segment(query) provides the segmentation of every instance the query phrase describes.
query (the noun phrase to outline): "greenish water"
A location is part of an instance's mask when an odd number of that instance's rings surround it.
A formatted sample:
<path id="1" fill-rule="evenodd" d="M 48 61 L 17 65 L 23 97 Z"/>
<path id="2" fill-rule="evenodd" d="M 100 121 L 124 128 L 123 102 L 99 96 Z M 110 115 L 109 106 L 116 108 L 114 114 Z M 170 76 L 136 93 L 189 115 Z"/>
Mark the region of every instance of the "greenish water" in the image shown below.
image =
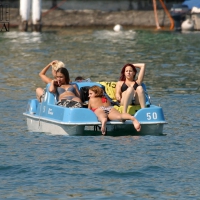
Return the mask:
<path id="1" fill-rule="evenodd" d="M 199 189 L 200 177 L 199 169 L 200 163 L 198 158 L 200 150 L 199 121 L 200 90 L 199 85 L 200 75 L 199 71 L 200 53 L 200 32 L 192 32 L 184 33 L 135 30 L 129 30 L 119 33 L 104 29 L 67 29 L 47 30 L 42 33 L 20 33 L 14 31 L 0 34 L 1 69 L 0 78 L 0 123 L 1 127 L 0 136 L 0 175 L 1 179 L 0 192 L 1 199 L 200 199 Z M 38 74 L 43 67 L 55 58 L 66 63 L 72 81 L 76 76 L 81 75 L 94 81 L 118 80 L 120 70 L 126 62 L 146 62 L 147 68 L 144 82 L 145 82 L 153 104 L 162 106 L 168 123 L 164 128 L 164 136 L 124 136 L 120 137 L 84 136 L 71 137 L 28 132 L 25 118 L 22 114 L 26 108 L 27 100 L 35 97 L 35 88 L 39 86 L 45 86 L 39 78 Z"/>

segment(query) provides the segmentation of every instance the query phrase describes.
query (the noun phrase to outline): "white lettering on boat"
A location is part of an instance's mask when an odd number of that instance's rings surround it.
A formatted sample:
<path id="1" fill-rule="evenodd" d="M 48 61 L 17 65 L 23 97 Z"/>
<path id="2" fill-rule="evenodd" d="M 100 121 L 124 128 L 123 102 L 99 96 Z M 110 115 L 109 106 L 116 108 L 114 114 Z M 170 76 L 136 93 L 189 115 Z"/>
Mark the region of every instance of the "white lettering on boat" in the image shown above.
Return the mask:
<path id="1" fill-rule="evenodd" d="M 53 115 L 53 112 L 51 108 L 49 108 L 48 113 L 49 115 Z"/>
<path id="2" fill-rule="evenodd" d="M 157 115 L 157 113 L 155 112 L 151 113 L 147 113 L 146 116 L 147 114 L 147 120 L 153 120 L 151 119 L 156 120 L 158 118 Z"/>
<path id="3" fill-rule="evenodd" d="M 43 106 L 43 113 L 44 113 L 46 109 L 45 108 L 47 107 Z"/>

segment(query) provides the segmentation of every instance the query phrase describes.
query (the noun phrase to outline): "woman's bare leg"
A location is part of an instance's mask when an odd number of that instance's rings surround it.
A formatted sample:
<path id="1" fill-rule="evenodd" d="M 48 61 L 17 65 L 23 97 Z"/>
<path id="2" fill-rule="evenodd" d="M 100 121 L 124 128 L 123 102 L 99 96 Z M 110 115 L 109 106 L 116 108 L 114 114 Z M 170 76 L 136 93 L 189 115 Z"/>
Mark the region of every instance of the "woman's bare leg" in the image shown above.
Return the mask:
<path id="1" fill-rule="evenodd" d="M 112 108 L 112 109 L 109 114 L 108 116 L 110 120 L 130 120 L 132 121 L 134 126 L 137 131 L 140 131 L 141 130 L 141 126 L 137 119 L 133 116 L 129 115 L 131 114 L 126 113 L 122 113 L 122 114 L 117 111 L 116 109 Z"/>
<path id="2" fill-rule="evenodd" d="M 135 98 L 136 102 L 135 100 L 136 104 L 140 104 L 141 108 L 145 108 L 146 103 L 144 102 L 146 102 L 144 90 L 142 86 L 138 86 L 136 90 L 136 94 Z"/>
<path id="3" fill-rule="evenodd" d="M 106 134 L 106 130 L 107 116 L 104 111 L 100 108 L 98 108 L 95 112 L 96 116 L 97 114 L 98 119 L 101 123 L 102 124 L 101 129 L 102 135 L 105 135 Z"/>
<path id="4" fill-rule="evenodd" d="M 101 122 L 102 124 L 101 129 L 102 135 L 106 135 L 106 127 L 107 119 L 105 117 Z"/>
<path id="5" fill-rule="evenodd" d="M 122 101 L 121 102 L 123 106 L 123 113 L 127 113 L 127 109 L 129 105 L 130 105 L 133 98 L 134 93 L 134 89 L 131 87 L 129 87 L 122 95 Z"/>
<path id="6" fill-rule="evenodd" d="M 41 88 L 37 88 L 36 91 L 36 96 L 39 102 L 41 102 L 41 96 L 43 95 L 44 91 L 45 90 Z"/>

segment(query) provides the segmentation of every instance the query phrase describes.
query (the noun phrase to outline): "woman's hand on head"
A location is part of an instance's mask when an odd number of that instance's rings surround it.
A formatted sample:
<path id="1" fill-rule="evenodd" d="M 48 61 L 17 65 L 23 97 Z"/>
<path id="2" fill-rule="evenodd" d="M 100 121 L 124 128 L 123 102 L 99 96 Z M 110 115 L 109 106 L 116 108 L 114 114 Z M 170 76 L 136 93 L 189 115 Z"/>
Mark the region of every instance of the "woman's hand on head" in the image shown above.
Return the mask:
<path id="1" fill-rule="evenodd" d="M 57 60 L 55 60 L 51 62 L 50 65 L 56 64 L 57 62 Z"/>

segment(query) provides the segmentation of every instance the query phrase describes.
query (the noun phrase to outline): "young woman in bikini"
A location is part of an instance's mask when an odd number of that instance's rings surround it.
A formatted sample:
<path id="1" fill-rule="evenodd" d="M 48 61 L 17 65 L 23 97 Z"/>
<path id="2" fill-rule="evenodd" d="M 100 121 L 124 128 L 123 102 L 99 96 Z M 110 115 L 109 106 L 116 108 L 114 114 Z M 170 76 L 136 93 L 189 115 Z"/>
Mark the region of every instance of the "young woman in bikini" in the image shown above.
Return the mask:
<path id="1" fill-rule="evenodd" d="M 45 84 L 47 84 L 51 82 L 53 80 L 47 76 L 46 73 L 51 66 L 52 68 L 52 74 L 55 79 L 56 77 L 56 72 L 59 68 L 64 67 L 65 67 L 65 64 L 61 61 L 55 60 L 51 62 L 50 62 L 47 66 L 43 68 L 39 74 L 40 77 Z M 39 86 L 36 90 L 36 96 L 39 102 L 43 101 L 42 100 L 42 98 L 44 94 L 44 89 L 40 87 Z"/>
<path id="2" fill-rule="evenodd" d="M 120 103 L 123 107 L 123 113 L 127 113 L 128 104 L 129 105 L 139 105 L 142 107 L 140 108 L 145 108 L 145 94 L 142 86 L 141 86 L 145 73 L 145 64 L 143 63 L 138 63 L 134 64 L 127 64 L 122 68 L 121 72 L 120 81 L 117 82 L 116 87 L 116 98 Z M 136 68 L 138 68 L 141 70 L 140 71 L 136 80 L 135 77 L 137 72 Z"/>
<path id="3" fill-rule="evenodd" d="M 76 85 L 74 83 L 73 85 L 69 83 L 70 79 L 69 77 L 69 73 L 67 69 L 65 68 L 59 68 L 56 72 L 56 79 L 52 80 L 50 85 L 49 90 L 51 93 L 55 93 L 55 95 L 58 91 L 59 95 L 59 100 L 71 100 L 82 103 L 80 98 L 80 94 L 78 89 Z"/>
<path id="4" fill-rule="evenodd" d="M 101 129 L 102 134 L 105 135 L 106 133 L 106 122 L 109 120 L 121 120 L 119 121 L 128 120 L 132 120 L 134 126 L 137 131 L 140 131 L 141 127 L 140 124 L 135 117 L 130 115 L 131 114 L 125 113 L 121 114 L 112 106 L 111 105 L 109 101 L 104 95 L 103 89 L 98 86 L 92 86 L 89 90 L 89 98 L 88 108 L 90 109 L 97 115 L 98 119 L 101 123 L 102 124 Z"/>

